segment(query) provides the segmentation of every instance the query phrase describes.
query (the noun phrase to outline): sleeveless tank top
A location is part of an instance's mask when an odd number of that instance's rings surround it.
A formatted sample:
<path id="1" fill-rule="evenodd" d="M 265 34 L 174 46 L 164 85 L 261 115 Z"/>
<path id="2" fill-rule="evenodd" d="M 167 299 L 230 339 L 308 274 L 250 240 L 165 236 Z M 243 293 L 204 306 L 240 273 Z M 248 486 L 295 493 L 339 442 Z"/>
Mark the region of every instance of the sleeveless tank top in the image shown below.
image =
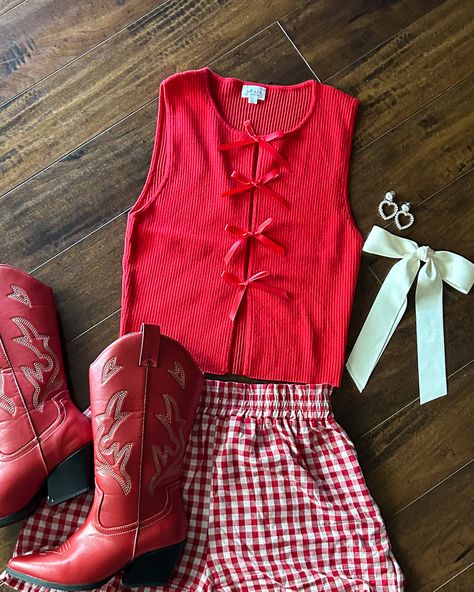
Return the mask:
<path id="1" fill-rule="evenodd" d="M 290 85 L 262 84 L 219 75 L 207 67 L 172 74 L 160 83 L 154 144 L 146 181 L 127 218 L 123 270 L 120 334 L 139 330 L 141 323 L 159 323 L 164 334 L 178 340 L 189 350 L 205 373 L 237 375 L 261 380 L 341 385 L 350 317 L 361 257 L 363 238 L 352 217 L 348 195 L 348 181 L 353 130 L 359 101 L 346 93 L 312 79 Z"/>

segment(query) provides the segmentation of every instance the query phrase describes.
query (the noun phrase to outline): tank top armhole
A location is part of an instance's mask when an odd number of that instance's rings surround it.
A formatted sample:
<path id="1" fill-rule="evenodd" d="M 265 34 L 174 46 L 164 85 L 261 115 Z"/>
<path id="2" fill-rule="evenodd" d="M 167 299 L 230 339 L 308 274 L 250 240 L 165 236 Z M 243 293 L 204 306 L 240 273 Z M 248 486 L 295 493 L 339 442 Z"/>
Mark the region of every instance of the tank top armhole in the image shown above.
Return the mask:
<path id="1" fill-rule="evenodd" d="M 171 115 L 169 102 L 167 97 L 166 84 L 166 79 L 160 83 L 155 120 L 155 133 L 150 164 L 149 165 L 146 179 L 138 197 L 132 207 L 129 213 L 132 214 L 142 211 L 152 204 L 163 188 L 169 175 L 171 164 L 172 153 L 171 138 L 171 127 L 170 123 Z"/>
<path id="2" fill-rule="evenodd" d="M 343 177 L 344 181 L 343 196 L 343 206 L 347 220 L 358 241 L 362 243 L 364 239 L 361 231 L 357 225 L 354 217 L 351 205 L 349 188 L 350 174 L 350 169 L 353 151 L 353 140 L 357 115 L 360 102 L 357 98 L 350 95 L 345 95 L 346 101 L 344 105 L 343 112 L 346 136 L 344 140 L 345 151 L 343 165 Z"/>

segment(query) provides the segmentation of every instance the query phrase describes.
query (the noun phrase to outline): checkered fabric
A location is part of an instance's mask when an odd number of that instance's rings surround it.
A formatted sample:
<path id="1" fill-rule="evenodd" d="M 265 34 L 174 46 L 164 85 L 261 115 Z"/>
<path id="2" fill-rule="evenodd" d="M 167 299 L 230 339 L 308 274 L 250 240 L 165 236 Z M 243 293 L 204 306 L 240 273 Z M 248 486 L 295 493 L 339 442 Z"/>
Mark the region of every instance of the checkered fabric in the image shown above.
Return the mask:
<path id="1" fill-rule="evenodd" d="M 170 585 L 145 590 L 204 592 L 396 592 L 406 589 L 404 577 L 393 555 L 385 527 L 378 508 L 366 486 L 353 445 L 345 432 L 333 417 L 330 402 L 332 387 L 326 385 L 252 384 L 207 380 L 186 454 L 184 466 L 183 492 L 189 520 L 189 534 L 184 552 L 176 567 Z M 38 549 L 55 547 L 68 537 L 86 517 L 92 500 L 92 493 L 51 509 L 43 504 L 27 522 L 20 534 L 15 553 L 23 553 Z M 16 589 L 27 592 L 43 590 L 8 577 L 4 580 Z M 117 576 L 100 589 L 104 592 L 121 592 L 125 589 Z"/>

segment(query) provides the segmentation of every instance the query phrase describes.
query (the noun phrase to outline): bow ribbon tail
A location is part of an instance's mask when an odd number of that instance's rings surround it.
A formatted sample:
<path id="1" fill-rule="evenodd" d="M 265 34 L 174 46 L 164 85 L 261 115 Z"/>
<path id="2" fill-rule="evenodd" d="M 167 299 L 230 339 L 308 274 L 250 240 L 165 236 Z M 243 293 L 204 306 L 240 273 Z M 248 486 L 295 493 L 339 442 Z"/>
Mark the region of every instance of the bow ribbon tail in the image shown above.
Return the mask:
<path id="1" fill-rule="evenodd" d="M 245 239 L 244 235 L 242 237 L 235 241 L 229 249 L 227 253 L 224 258 L 225 263 L 228 264 L 235 253 L 236 251 Z"/>
<path id="2" fill-rule="evenodd" d="M 270 144 L 267 138 L 258 138 L 259 145 L 273 156 L 284 168 L 289 169 L 289 163 L 275 147 Z M 274 140 L 275 139 L 282 136 L 275 136 Z"/>
<path id="3" fill-rule="evenodd" d="M 407 304 L 407 294 L 417 274 L 420 263 L 418 259 L 408 257 L 404 257 L 394 265 L 386 277 L 374 302 L 346 363 L 347 370 L 361 393 L 364 389 L 375 367 L 405 312 Z"/>
<path id="4" fill-rule="evenodd" d="M 443 317 L 442 279 L 433 261 L 429 260 L 420 270 L 415 293 L 415 306 L 418 368 L 420 400 L 421 404 L 425 403 L 447 394 L 447 385 L 445 357 Z"/>
<path id="5" fill-rule="evenodd" d="M 443 310 L 443 281 L 464 294 L 468 294 L 474 283 L 474 264 L 469 260 L 458 254 L 447 251 L 435 251 L 431 259 L 427 261 L 420 271 L 415 294 L 417 343 L 420 398 L 422 404 L 447 394 Z"/>
<path id="6" fill-rule="evenodd" d="M 231 308 L 229 315 L 232 321 L 234 321 L 243 298 L 245 292 L 247 288 L 247 283 L 243 283 L 234 274 L 227 271 L 222 271 L 221 277 L 229 284 L 238 288 L 233 298 Z"/>
<path id="7" fill-rule="evenodd" d="M 264 246 L 272 250 L 279 255 L 285 255 L 285 248 L 268 237 L 262 234 L 254 234 L 255 238 L 261 242 Z"/>
<path id="8" fill-rule="evenodd" d="M 267 192 L 280 203 L 285 207 L 289 209 L 291 208 L 289 201 L 285 198 L 272 189 L 263 184 L 259 184 L 259 187 Z"/>
<path id="9" fill-rule="evenodd" d="M 264 232 L 273 222 L 273 217 L 269 217 L 260 224 L 259 225 L 255 230 L 254 233 L 257 234 Z"/>
<path id="10" fill-rule="evenodd" d="M 246 191 L 252 188 L 253 184 L 251 180 L 246 177 L 239 172 L 234 170 L 230 176 L 238 181 L 243 185 L 222 192 L 221 196 L 224 197 L 235 195 Z"/>
<path id="11" fill-rule="evenodd" d="M 272 250 L 279 255 L 284 255 L 285 251 L 284 247 L 279 244 L 275 241 L 266 236 L 263 232 L 273 223 L 273 217 L 269 217 L 260 224 L 254 231 L 253 236 L 258 240 L 266 247 Z"/>
<path id="12" fill-rule="evenodd" d="M 288 292 L 284 289 L 267 284 L 263 283 L 263 284 L 258 283 L 258 280 L 262 279 L 270 275 L 270 271 L 266 270 L 257 273 L 251 276 L 247 281 L 248 284 L 252 283 L 252 286 L 261 290 L 281 296 L 288 299 Z"/>
<path id="13" fill-rule="evenodd" d="M 283 137 L 285 133 L 281 130 L 277 130 L 268 134 L 259 136 L 255 134 L 255 132 L 249 119 L 244 122 L 244 126 L 247 133 L 252 140 L 258 143 L 263 149 L 267 151 L 276 159 L 287 169 L 289 169 L 289 163 L 282 155 L 278 150 L 270 144 L 271 141 L 279 139 Z"/>
<path id="14" fill-rule="evenodd" d="M 274 180 L 280 176 L 278 169 L 272 169 L 266 173 L 259 181 L 257 185 L 260 189 L 264 190 L 271 194 L 276 200 L 289 209 L 290 208 L 290 204 L 288 200 L 272 189 L 265 185 L 270 181 Z"/>
<path id="15" fill-rule="evenodd" d="M 229 314 L 231 321 L 235 321 L 236 316 L 241 304 L 245 292 L 247 288 L 247 285 L 239 285 L 237 291 L 234 296 L 232 301 L 231 310 Z"/>

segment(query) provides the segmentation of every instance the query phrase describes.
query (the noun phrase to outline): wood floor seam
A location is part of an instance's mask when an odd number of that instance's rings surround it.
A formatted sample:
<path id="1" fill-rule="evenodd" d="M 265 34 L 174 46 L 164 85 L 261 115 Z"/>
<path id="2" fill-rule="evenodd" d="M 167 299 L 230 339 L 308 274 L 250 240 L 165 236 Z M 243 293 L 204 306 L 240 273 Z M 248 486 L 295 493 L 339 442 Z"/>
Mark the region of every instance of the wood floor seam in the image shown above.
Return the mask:
<path id="1" fill-rule="evenodd" d="M 297 46 L 293 39 L 292 39 L 279 20 L 278 19 L 277 23 L 283 33 L 304 62 L 312 73 L 318 82 L 322 82 L 321 81 L 316 72 L 312 67 L 301 51 Z"/>
<path id="2" fill-rule="evenodd" d="M 394 517 L 400 515 L 423 498 L 428 494 L 447 482 L 451 479 L 457 474 L 464 470 L 468 467 L 474 462 L 474 458 L 473 458 L 467 462 L 463 465 L 451 473 L 431 487 L 421 494 L 414 499 L 399 510 L 395 512 Z"/>
<path id="3" fill-rule="evenodd" d="M 1 13 L 0 14 L 0 20 L 5 15 L 16 9 L 22 5 L 29 1 L 30 0 L 22 0 L 22 1 L 15 5 L 9 8 L 5 11 Z"/>
<path id="4" fill-rule="evenodd" d="M 442 584 L 433 590 L 432 592 L 438 592 L 444 588 L 445 588 L 447 584 L 448 584 L 464 573 L 470 569 L 474 567 L 474 562 L 473 562 L 467 566 L 454 575 Z"/>

